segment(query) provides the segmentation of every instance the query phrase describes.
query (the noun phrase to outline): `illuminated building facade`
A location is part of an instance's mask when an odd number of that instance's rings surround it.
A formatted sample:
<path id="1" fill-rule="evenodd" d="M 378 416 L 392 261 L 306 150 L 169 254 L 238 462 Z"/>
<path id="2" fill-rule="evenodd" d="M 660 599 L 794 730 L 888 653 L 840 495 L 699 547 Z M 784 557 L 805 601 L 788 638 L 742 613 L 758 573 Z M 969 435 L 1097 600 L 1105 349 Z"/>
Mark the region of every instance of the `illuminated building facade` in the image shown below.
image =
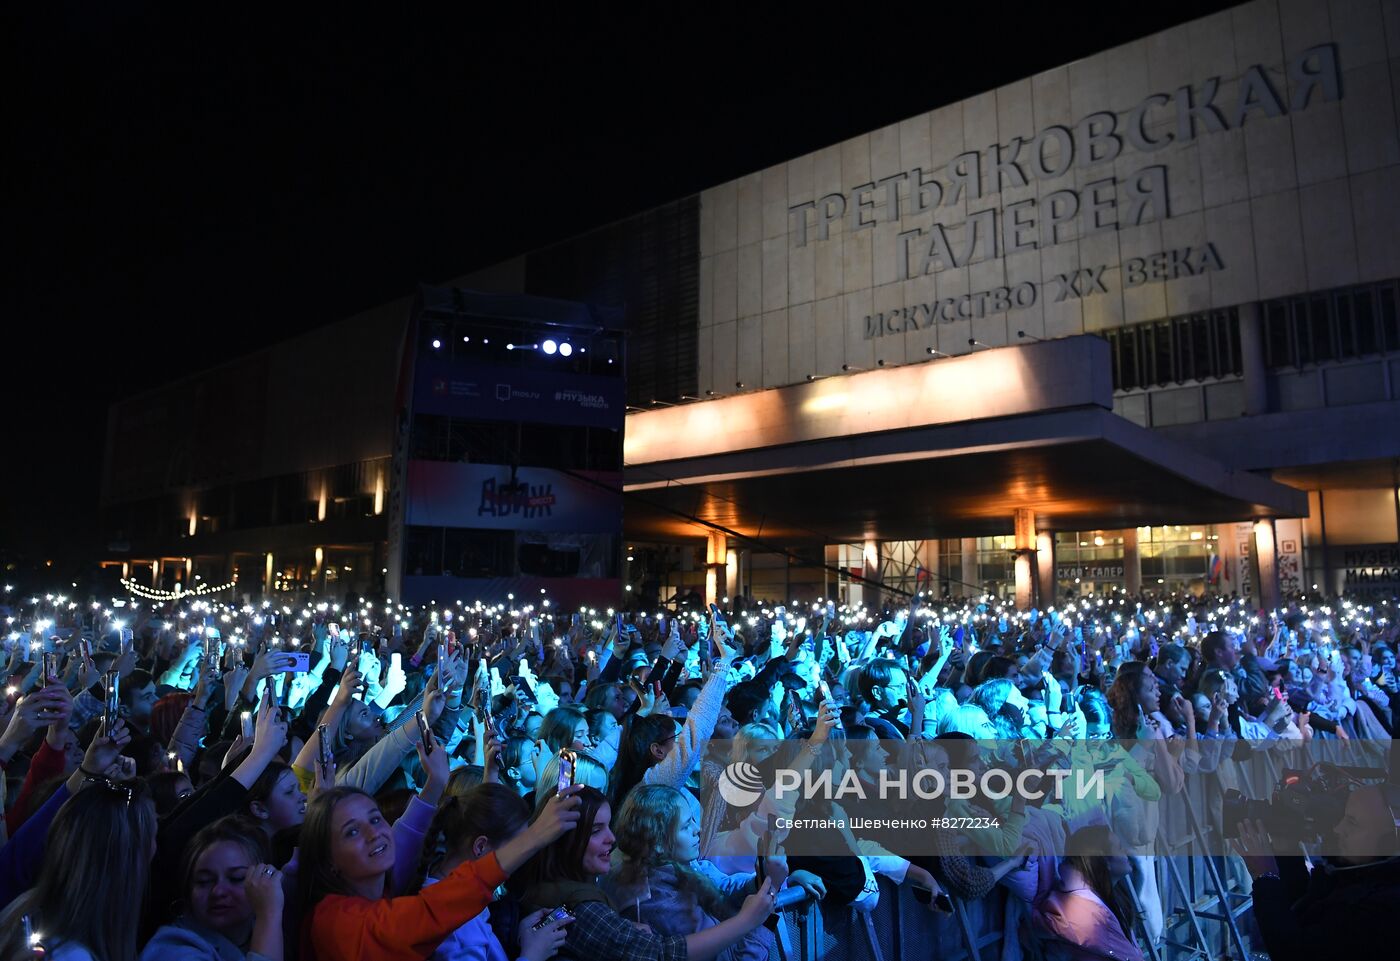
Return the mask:
<path id="1" fill-rule="evenodd" d="M 1399 16 L 1388 3 L 1258 0 L 900 121 L 455 281 L 460 288 L 622 306 L 627 350 L 623 582 L 637 596 L 869 597 L 859 578 L 959 595 L 989 589 L 1028 603 L 1071 591 L 1194 587 L 1272 598 L 1297 588 L 1389 592 L 1400 588 L 1400 241 Z M 394 378 L 372 363 L 383 405 L 374 416 L 388 419 Z M 360 497 L 373 471 L 350 483 Z"/>

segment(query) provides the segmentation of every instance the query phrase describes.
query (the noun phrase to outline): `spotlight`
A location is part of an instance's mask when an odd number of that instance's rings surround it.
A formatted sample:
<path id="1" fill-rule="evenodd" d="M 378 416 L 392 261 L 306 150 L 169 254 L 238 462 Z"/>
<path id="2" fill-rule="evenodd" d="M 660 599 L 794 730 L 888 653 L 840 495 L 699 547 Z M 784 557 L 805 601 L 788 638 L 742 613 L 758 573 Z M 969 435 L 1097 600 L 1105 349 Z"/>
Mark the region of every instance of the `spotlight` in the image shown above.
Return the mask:
<path id="1" fill-rule="evenodd" d="M 548 355 L 554 355 L 559 348 L 555 341 L 551 339 L 545 339 L 542 344 L 541 347 L 544 353 Z"/>
<path id="2" fill-rule="evenodd" d="M 745 388 L 745 384 L 737 380 L 735 384 L 736 389 L 740 389 L 741 390 Z"/>
<path id="3" fill-rule="evenodd" d="M 969 338 L 968 343 L 974 350 L 978 347 L 981 347 L 985 349 L 993 349 L 988 345 L 982 343 L 974 338 Z"/>
<path id="4" fill-rule="evenodd" d="M 466 343 L 470 343 L 470 336 L 464 336 L 463 338 L 463 342 Z"/>
<path id="5" fill-rule="evenodd" d="M 951 356 L 932 347 L 926 348 L 926 353 L 932 356 L 939 356 L 946 357 Z"/>
<path id="6" fill-rule="evenodd" d="M 559 344 L 558 349 L 561 356 L 568 357 L 573 353 L 573 346 L 567 341 Z"/>
<path id="7" fill-rule="evenodd" d="M 506 348 L 508 351 L 512 351 L 515 349 L 515 345 L 512 343 L 507 343 Z"/>
<path id="8" fill-rule="evenodd" d="M 431 343 L 432 348 L 436 350 L 441 348 L 441 341 L 438 339 L 434 339 Z"/>
<path id="9" fill-rule="evenodd" d="M 849 364 L 842 364 L 842 372 L 857 372 L 866 370 L 866 368 L 857 365 Z"/>

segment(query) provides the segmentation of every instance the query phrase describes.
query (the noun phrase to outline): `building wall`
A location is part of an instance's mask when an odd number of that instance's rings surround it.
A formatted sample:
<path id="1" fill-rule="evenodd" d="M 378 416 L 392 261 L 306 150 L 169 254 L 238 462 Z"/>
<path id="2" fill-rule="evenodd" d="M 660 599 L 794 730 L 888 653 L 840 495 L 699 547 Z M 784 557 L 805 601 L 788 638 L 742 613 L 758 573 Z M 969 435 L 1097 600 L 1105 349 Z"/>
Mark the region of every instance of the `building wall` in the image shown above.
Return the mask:
<path id="1" fill-rule="evenodd" d="M 110 409 L 108 450 L 104 474 L 104 503 L 111 504 L 161 495 L 180 488 L 198 489 L 257 478 L 290 474 L 389 457 L 399 349 L 409 312 L 409 301 L 401 299 L 118 403 Z"/>
<path id="2" fill-rule="evenodd" d="M 1301 292 L 1400 276 L 1400 248 L 1391 229 L 1400 212 L 1400 149 L 1392 78 L 1400 68 L 1400 5 L 1376 0 L 1258 0 L 935 110 L 706 190 L 700 200 L 699 388 L 717 390 L 790 384 L 849 365 L 922 360 L 928 346 L 953 355 L 969 351 L 969 337 L 991 346 L 1016 342 L 1018 329 L 1037 337 L 1060 337 Z M 1082 220 L 1059 227 L 1053 244 L 1045 234 L 1045 204 L 1062 191 L 1075 191 L 1082 209 L 1112 197 L 1117 207 L 1099 211 L 1100 220 L 1117 219 L 1119 228 L 1087 232 Z M 1293 101 L 1301 86 L 1288 70 L 1305 51 L 1322 46 L 1335 53 L 1339 87 L 1315 86 L 1305 107 Z M 1096 163 L 1085 160 L 1085 117 L 1109 111 L 1123 144 L 1115 159 Z M 1129 184 L 1155 167 L 1166 181 L 1166 210 L 1149 204 L 1140 224 L 1132 223 Z M 948 165 L 975 150 L 985 190 L 976 200 L 965 186 L 955 202 Z M 1049 173 L 1059 165 L 1057 125 L 1072 133 L 1077 156 L 1063 175 L 1040 178 L 1030 172 L 1029 153 L 1042 151 Z M 914 213 L 910 187 L 918 169 L 941 184 L 943 200 L 934 212 Z M 986 243 L 959 257 L 973 227 L 968 217 L 990 211 L 997 222 L 995 256 Z M 1180 126 L 1184 105 L 1204 103 L 1212 80 L 1222 130 L 1200 121 Z M 1124 135 L 1145 102 L 1145 136 L 1174 140 L 1153 151 L 1134 148 Z M 1250 102 L 1269 101 L 1261 75 L 1284 106 L 1277 117 L 1256 106 L 1240 121 L 1236 110 L 1243 85 L 1251 88 Z M 935 222 L 944 225 L 951 254 L 919 273 Z M 993 158 L 1012 156 L 1018 138 L 1026 186 L 996 175 Z M 998 289 L 1034 285 L 1034 303 L 998 312 Z M 1006 222 L 1012 217 L 1039 225 L 1016 236 L 1035 247 L 1007 253 Z M 825 199 L 848 210 L 820 240 L 816 213 Z M 901 217 L 893 220 L 886 178 L 897 182 Z M 858 193 L 865 200 L 860 215 L 875 225 L 852 229 Z M 980 318 L 974 302 L 959 298 L 989 292 Z M 1153 270 L 1180 272 L 1176 279 L 1153 279 Z M 894 332 L 873 333 L 882 314 Z M 1306 66 L 1319 72 L 1324 63 L 1316 52 Z"/>

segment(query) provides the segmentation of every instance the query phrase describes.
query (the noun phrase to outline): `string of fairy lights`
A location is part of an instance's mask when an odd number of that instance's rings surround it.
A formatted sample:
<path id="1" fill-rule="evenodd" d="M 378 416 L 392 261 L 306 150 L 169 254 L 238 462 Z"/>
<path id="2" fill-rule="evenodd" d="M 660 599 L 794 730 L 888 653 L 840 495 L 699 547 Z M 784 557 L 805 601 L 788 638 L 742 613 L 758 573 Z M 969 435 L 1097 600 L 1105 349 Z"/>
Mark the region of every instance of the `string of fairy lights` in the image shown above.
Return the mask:
<path id="1" fill-rule="evenodd" d="M 128 593 L 146 600 L 159 601 L 177 601 L 188 598 L 196 598 L 216 594 L 234 587 L 237 583 L 236 579 L 221 585 L 201 584 L 194 588 L 185 591 L 178 582 L 174 590 L 168 590 L 146 587 L 126 578 L 121 578 L 121 584 Z"/>

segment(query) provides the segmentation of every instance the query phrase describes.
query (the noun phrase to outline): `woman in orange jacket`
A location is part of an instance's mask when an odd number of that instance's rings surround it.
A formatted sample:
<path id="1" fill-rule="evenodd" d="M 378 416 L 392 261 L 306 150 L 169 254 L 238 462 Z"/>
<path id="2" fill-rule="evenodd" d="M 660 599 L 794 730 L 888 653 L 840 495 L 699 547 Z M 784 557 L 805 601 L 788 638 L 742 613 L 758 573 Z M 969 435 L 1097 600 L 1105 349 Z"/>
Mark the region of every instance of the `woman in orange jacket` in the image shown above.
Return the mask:
<path id="1" fill-rule="evenodd" d="M 572 829 L 579 819 L 577 788 L 553 799 L 530 827 L 482 859 L 464 862 L 443 879 L 412 896 L 385 897 L 395 860 L 395 841 L 389 825 L 373 797 L 353 788 L 336 788 L 319 795 L 308 807 L 299 845 L 299 889 L 303 919 L 302 961 L 405 961 L 427 957 L 446 936 L 482 912 L 494 896 L 495 888 L 534 854 Z"/>

